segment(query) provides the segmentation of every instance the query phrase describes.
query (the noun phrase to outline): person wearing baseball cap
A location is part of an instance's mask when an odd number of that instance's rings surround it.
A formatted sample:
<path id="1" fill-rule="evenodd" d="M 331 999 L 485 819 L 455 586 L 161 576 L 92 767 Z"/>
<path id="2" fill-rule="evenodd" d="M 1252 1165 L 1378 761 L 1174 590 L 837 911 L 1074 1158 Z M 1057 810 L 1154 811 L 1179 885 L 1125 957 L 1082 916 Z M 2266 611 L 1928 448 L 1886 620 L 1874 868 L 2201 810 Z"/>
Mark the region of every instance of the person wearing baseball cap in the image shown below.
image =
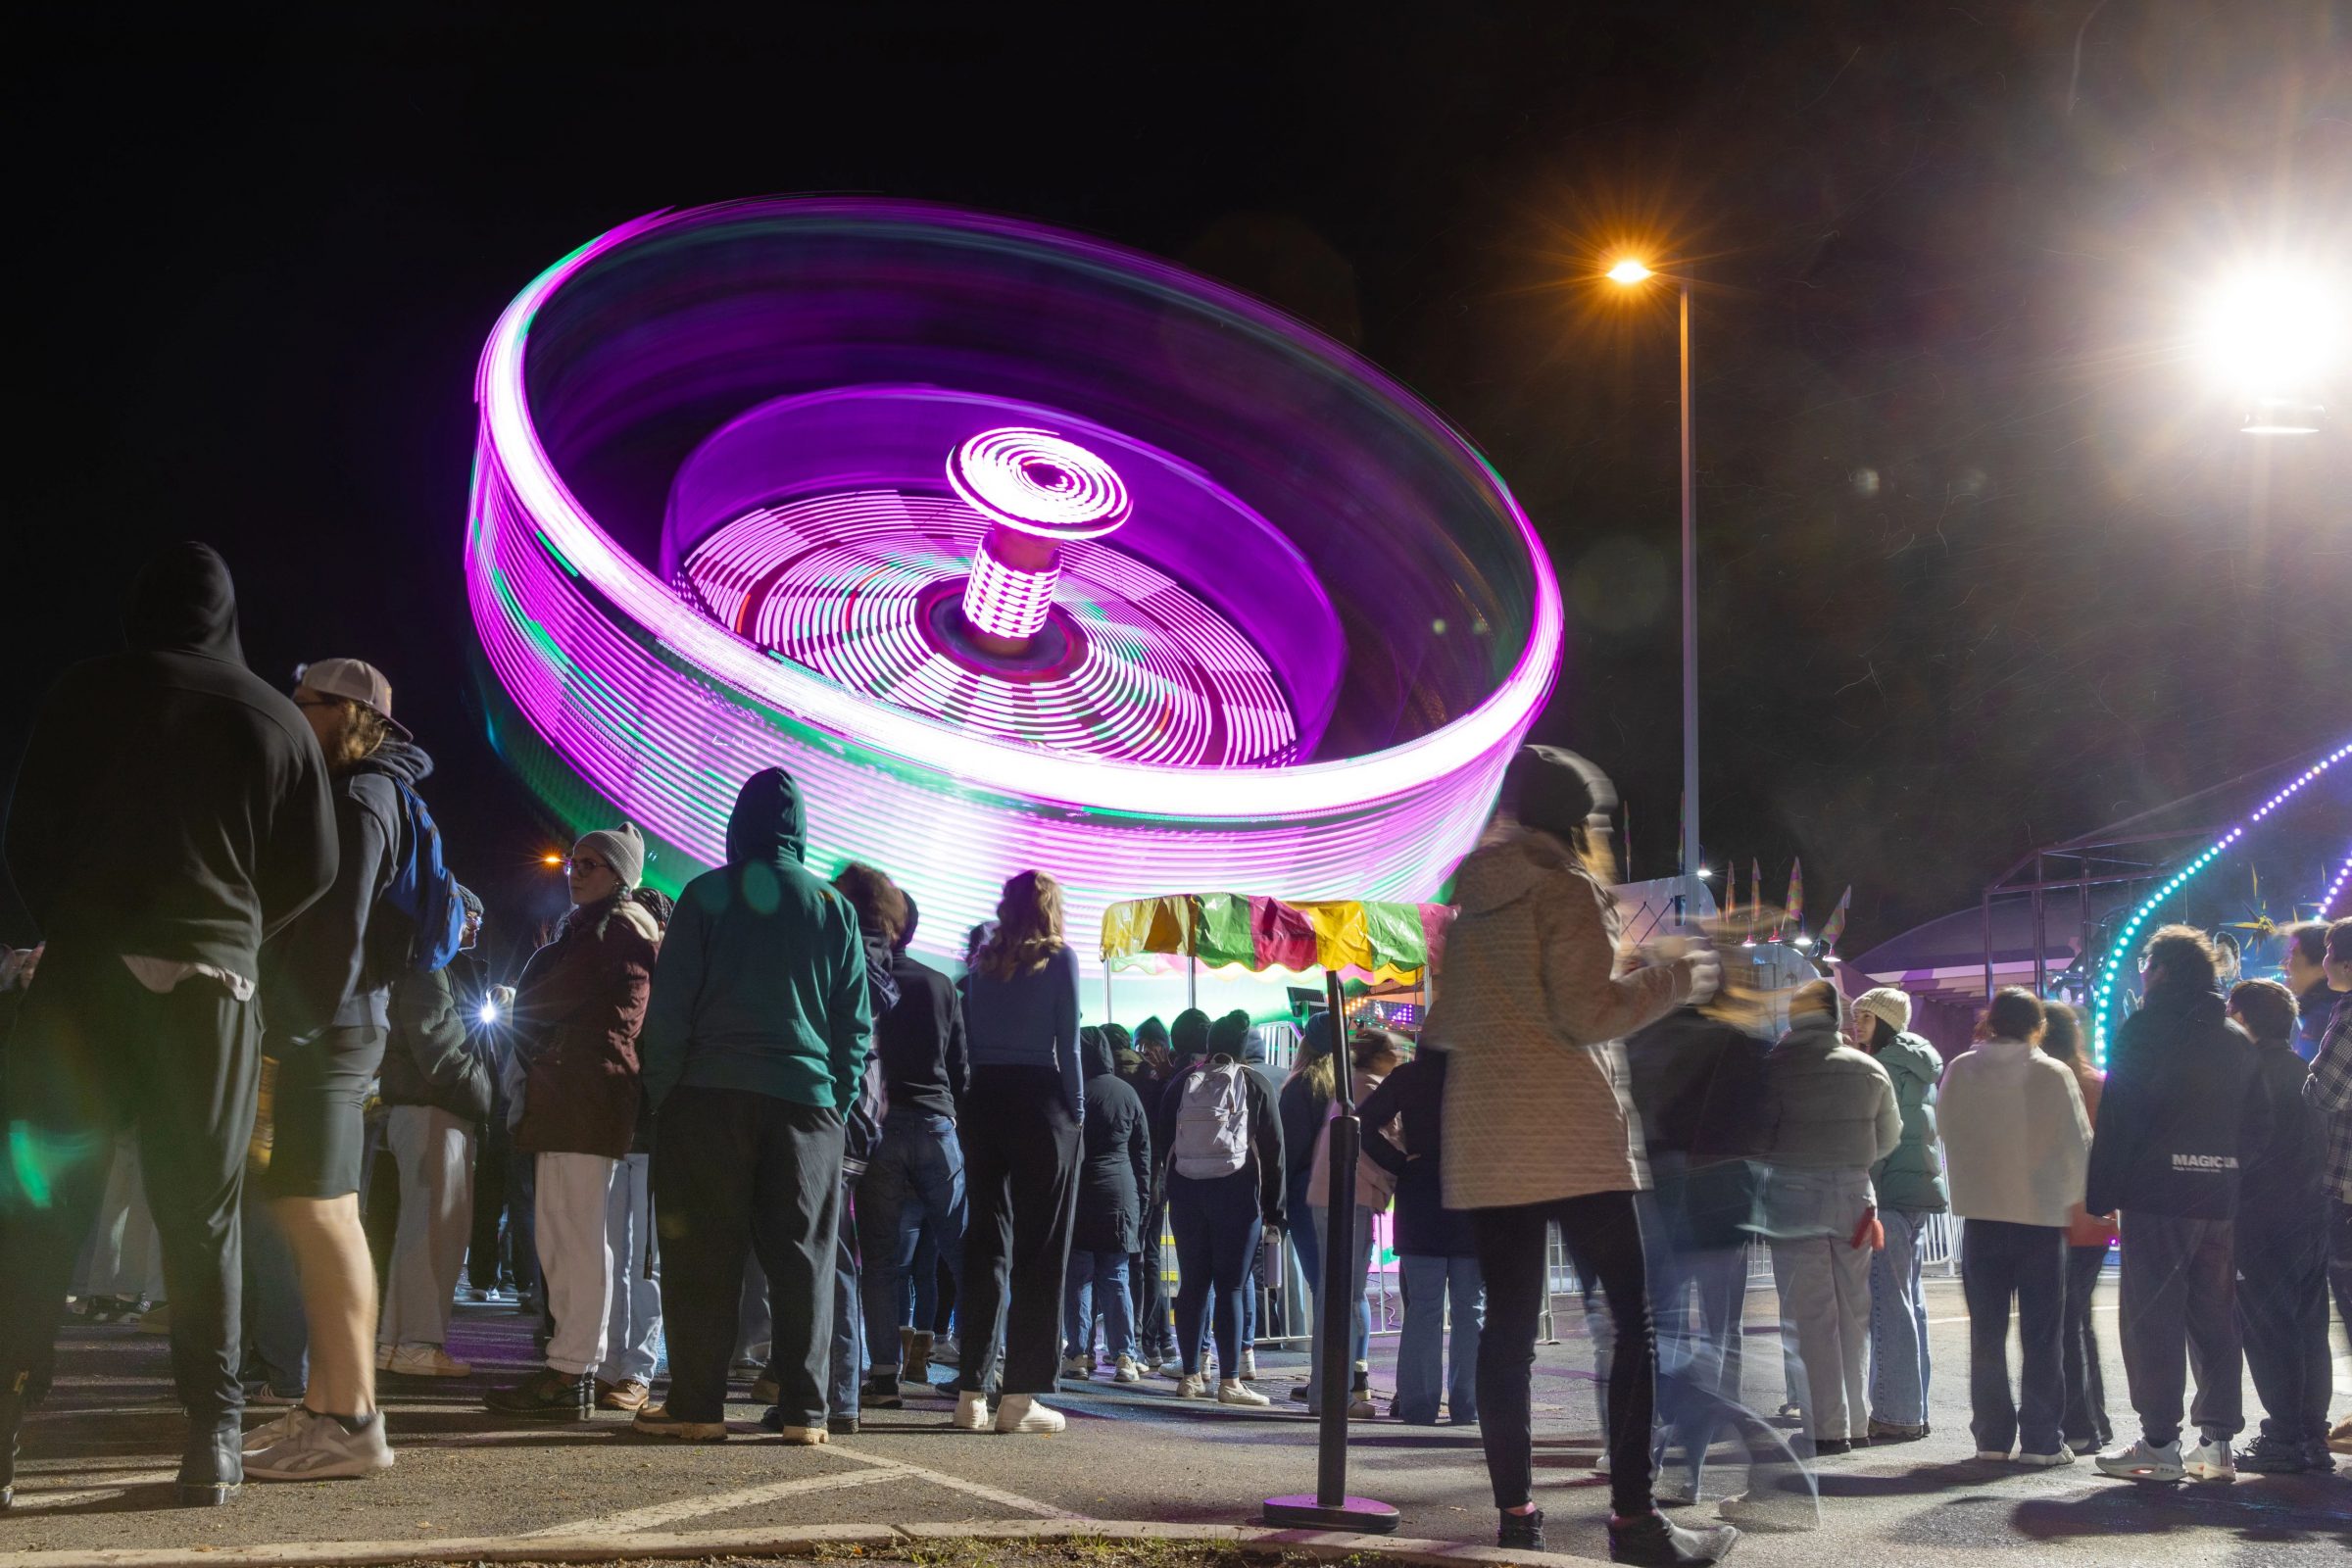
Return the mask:
<path id="1" fill-rule="evenodd" d="M 1926 1397 L 1930 1367 L 1922 1264 L 1926 1226 L 1931 1216 L 1950 1207 L 1936 1129 L 1936 1100 L 1944 1063 L 1934 1046 L 1909 1030 L 1911 999 L 1897 987 L 1880 987 L 1865 992 L 1852 1003 L 1854 1044 L 1884 1066 L 1894 1086 L 1902 1125 L 1899 1146 L 1871 1171 L 1886 1245 L 1872 1255 L 1870 1273 L 1871 1406 L 1867 1434 L 1874 1443 L 1913 1441 L 1928 1436 Z"/>
<path id="2" fill-rule="evenodd" d="M 246 1475 L 268 1481 L 307 1481 L 365 1476 L 394 1463 L 374 1397 L 378 1289 L 358 1203 L 365 1141 L 364 1108 L 382 1062 L 390 1028 L 390 977 L 367 962 L 377 905 L 402 859 L 408 814 L 403 796 L 432 773 L 432 760 L 393 717 L 392 685 L 376 667 L 355 659 L 335 657 L 298 668 L 292 700 L 312 729 L 332 780 L 341 865 L 330 891 L 263 952 L 264 1054 L 279 1062 L 270 1104 L 274 1141 L 261 1184 L 270 1221 L 284 1234 L 295 1269 L 255 1267 L 252 1289 L 272 1320 L 288 1318 L 298 1298 L 308 1333 L 309 1375 L 304 1400 L 280 1419 L 246 1435 Z"/>

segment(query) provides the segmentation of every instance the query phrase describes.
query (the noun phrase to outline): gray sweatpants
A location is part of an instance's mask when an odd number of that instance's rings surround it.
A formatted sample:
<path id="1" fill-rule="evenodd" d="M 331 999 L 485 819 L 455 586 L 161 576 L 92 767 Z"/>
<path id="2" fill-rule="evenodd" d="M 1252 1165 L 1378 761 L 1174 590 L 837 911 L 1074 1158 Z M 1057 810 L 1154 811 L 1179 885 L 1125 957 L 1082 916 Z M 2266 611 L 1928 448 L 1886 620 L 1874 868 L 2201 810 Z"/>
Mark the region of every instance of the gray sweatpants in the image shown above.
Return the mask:
<path id="1" fill-rule="evenodd" d="M 2180 1437 L 2185 1387 L 2183 1355 L 2195 1382 L 2195 1398 L 2187 1414 L 2205 1440 L 2227 1440 L 2242 1430 L 2242 1348 L 2234 1309 L 2235 1275 L 2233 1222 L 2127 1210 L 2122 1215 L 2119 1334 L 2132 1401 L 2148 1443 L 2160 1446 Z"/>
<path id="2" fill-rule="evenodd" d="M 386 1142 L 399 1173 L 400 1206 L 377 1340 L 380 1349 L 407 1345 L 445 1346 L 457 1284 L 471 1228 L 474 1126 L 447 1112 L 429 1106 L 396 1105 L 387 1110 Z"/>

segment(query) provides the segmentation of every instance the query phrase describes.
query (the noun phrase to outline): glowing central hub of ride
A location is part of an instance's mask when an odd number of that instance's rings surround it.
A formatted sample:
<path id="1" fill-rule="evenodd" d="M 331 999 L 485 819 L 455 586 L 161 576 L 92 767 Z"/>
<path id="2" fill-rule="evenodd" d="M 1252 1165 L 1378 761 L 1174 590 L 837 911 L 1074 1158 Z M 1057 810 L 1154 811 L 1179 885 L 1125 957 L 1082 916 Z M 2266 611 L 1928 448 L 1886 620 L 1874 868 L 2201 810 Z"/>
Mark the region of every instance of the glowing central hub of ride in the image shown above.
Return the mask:
<path id="1" fill-rule="evenodd" d="M 984 432 L 964 442 L 949 458 L 947 475 L 956 493 L 992 523 L 962 596 L 962 611 L 977 647 L 1005 657 L 1024 653 L 1048 620 L 1060 571 L 1062 542 L 1106 536 L 1128 520 L 1133 508 L 1118 475 L 1090 451 L 1039 429 L 1007 428 Z"/>

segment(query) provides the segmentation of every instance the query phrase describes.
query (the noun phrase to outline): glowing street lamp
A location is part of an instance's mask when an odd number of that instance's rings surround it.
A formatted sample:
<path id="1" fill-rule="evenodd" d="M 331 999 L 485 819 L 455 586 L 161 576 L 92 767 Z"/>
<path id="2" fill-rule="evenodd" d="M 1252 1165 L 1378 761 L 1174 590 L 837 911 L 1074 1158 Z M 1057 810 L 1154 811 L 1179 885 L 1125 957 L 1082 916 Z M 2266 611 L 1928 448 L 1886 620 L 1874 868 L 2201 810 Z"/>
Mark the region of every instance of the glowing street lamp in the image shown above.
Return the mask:
<path id="1" fill-rule="evenodd" d="M 2321 389 L 2340 355 L 2344 323 L 2337 294 L 2314 271 L 2281 265 L 2245 270 L 2225 280 L 2208 302 L 2197 335 L 2204 360 L 2228 388 L 2247 400 L 2246 434 L 2314 434 L 2325 416 Z"/>
<path id="2" fill-rule="evenodd" d="M 1705 876 L 1699 846 L 1699 812 L 1693 434 L 1690 325 L 1690 283 L 1687 274 L 1668 278 L 1678 289 L 1680 312 L 1681 514 L 1681 583 L 1683 770 L 1680 874 Z M 1607 269 L 1606 278 L 1626 289 L 1641 286 L 1658 274 L 1641 259 L 1626 256 Z"/>

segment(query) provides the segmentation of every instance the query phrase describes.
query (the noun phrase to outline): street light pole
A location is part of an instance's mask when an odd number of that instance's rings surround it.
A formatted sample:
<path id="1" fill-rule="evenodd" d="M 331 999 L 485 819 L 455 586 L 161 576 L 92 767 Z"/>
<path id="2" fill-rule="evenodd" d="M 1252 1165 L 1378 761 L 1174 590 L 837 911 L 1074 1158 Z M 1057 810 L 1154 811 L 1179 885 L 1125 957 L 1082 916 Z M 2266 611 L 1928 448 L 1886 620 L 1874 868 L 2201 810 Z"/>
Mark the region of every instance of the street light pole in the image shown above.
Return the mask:
<path id="1" fill-rule="evenodd" d="M 1697 614 L 1695 562 L 1693 404 L 1691 374 L 1690 288 L 1688 276 L 1678 279 L 1680 300 L 1681 515 L 1681 582 L 1683 777 L 1680 876 L 1690 878 L 1700 869 L 1697 684 Z"/>

